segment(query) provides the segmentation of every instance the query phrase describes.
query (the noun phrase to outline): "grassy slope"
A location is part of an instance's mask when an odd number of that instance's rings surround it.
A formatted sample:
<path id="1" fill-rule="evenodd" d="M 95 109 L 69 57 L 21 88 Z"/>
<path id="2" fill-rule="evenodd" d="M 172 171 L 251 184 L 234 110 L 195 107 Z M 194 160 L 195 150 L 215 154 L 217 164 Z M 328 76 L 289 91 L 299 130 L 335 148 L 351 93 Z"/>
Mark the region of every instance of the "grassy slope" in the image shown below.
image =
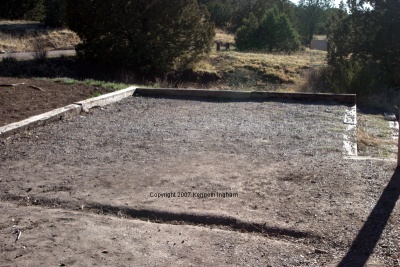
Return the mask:
<path id="1" fill-rule="evenodd" d="M 33 46 L 39 40 L 43 42 L 47 49 L 52 50 L 50 49 L 72 48 L 79 42 L 79 37 L 71 31 L 66 29 L 47 29 L 37 22 L 21 21 L 4 21 L 0 21 L 0 49 L 9 52 L 32 51 L 34 50 Z"/>
<path id="2" fill-rule="evenodd" d="M 296 91 L 303 90 L 305 79 L 304 74 L 308 69 L 326 64 L 326 52 L 307 49 L 303 51 L 290 54 L 275 54 L 253 53 L 246 53 L 238 52 L 233 49 L 230 51 L 225 51 L 223 46 L 221 51 L 217 52 L 214 48 L 210 55 L 194 66 L 194 71 L 203 72 L 216 73 L 222 78 L 223 82 L 219 84 L 219 87 L 228 87 L 232 89 L 243 90 L 265 90 Z M 233 42 L 235 36 L 217 29 L 215 40 L 225 42 Z"/>

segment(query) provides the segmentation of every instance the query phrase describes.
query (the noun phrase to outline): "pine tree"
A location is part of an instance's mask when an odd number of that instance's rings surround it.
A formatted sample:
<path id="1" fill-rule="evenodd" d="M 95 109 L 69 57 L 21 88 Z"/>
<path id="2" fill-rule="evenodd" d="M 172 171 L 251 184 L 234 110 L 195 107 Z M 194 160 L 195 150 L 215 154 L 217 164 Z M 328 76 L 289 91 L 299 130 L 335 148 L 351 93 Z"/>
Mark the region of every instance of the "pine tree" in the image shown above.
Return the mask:
<path id="1" fill-rule="evenodd" d="M 249 18 L 250 19 L 245 20 L 244 25 L 238 29 L 235 37 L 237 48 L 240 50 L 247 51 L 251 50 L 256 51 L 283 51 L 288 52 L 298 50 L 300 47 L 299 35 L 292 25 L 288 17 L 284 14 L 279 12 L 277 8 L 273 8 L 266 13 L 260 22 L 258 22 L 256 17 L 252 13 Z"/>
<path id="2" fill-rule="evenodd" d="M 63 0 L 45 0 L 45 17 L 44 22 L 46 26 L 53 27 L 62 27 L 66 26 L 65 9 L 65 1 Z"/>
<path id="3" fill-rule="evenodd" d="M 400 1 L 396 0 L 378 1 L 356 0 L 348 1 L 347 9 L 351 11 L 348 15 L 344 5 L 336 19 L 332 21 L 328 36 L 329 40 L 328 55 L 328 62 L 335 73 L 347 73 L 358 69 L 361 73 L 374 66 L 373 75 L 367 74 L 359 80 L 370 80 L 371 86 L 360 86 L 359 90 L 363 90 L 367 87 L 372 89 L 373 85 L 377 84 L 376 79 L 381 83 L 385 83 L 397 86 L 400 85 L 400 50 L 399 46 L 400 40 Z M 358 77 L 353 72 L 351 77 Z M 351 68 L 356 65 L 361 66 L 358 68 Z M 372 8 L 365 5 L 367 2 Z"/>
<path id="4" fill-rule="evenodd" d="M 25 14 L 29 13 L 28 12 L 33 10 L 38 4 L 41 0 L 4 0 L 1 2 L 0 15 L 0 19 L 23 19 Z"/>
<path id="5" fill-rule="evenodd" d="M 199 6 L 196 0 L 137 0 L 133 1 L 127 0 L 83 0 L 79 1 L 67 0 L 66 4 L 68 26 L 80 36 L 82 42 L 77 48 L 78 55 L 88 60 L 104 64 L 134 68 L 144 72 L 164 72 L 176 68 L 182 68 L 199 59 L 202 55 L 210 50 L 214 32 L 214 26 L 209 21 L 209 14 L 205 8 Z"/>

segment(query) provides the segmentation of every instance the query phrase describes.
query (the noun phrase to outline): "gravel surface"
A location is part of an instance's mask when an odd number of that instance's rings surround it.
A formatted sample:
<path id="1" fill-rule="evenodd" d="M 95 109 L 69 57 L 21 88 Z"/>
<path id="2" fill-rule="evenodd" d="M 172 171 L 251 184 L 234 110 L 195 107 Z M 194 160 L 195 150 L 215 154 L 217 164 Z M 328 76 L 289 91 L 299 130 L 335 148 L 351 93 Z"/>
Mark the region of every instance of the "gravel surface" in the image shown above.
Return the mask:
<path id="1" fill-rule="evenodd" d="M 334 266 L 348 253 L 344 266 L 363 266 L 355 264 L 369 259 L 369 266 L 399 266 L 399 233 L 400 218 L 399 207 L 396 203 L 400 189 L 398 176 L 394 175 L 396 163 L 368 160 L 364 161 L 344 159 L 343 136 L 346 126 L 342 123 L 347 106 L 326 103 L 276 102 L 233 102 L 133 97 L 66 122 L 52 124 L 8 139 L 0 143 L 0 189 L 4 202 L 21 197 L 29 197 L 24 205 L 36 204 L 28 200 L 36 198 L 57 204 L 58 209 L 73 203 L 79 207 L 95 203 L 120 210 L 129 209 L 179 215 L 193 214 L 213 218 L 233 218 L 239 221 L 266 226 L 258 235 L 266 239 L 306 246 L 308 251 L 301 259 L 294 255 L 286 265 L 287 256 L 275 254 L 272 266 Z M 268 237 L 270 229 L 276 229 L 285 234 Z M 226 256 L 235 261 L 225 265 L 247 265 L 236 258 Z M 281 243 L 278 248 L 289 253 L 292 249 Z M 359 246 L 350 247 L 359 232 Z M 165 218 L 160 216 L 149 221 L 162 222 Z M 389 179 L 394 188 L 386 189 Z M 246 248 L 256 252 L 256 246 Z M 378 202 L 383 192 L 383 201 Z M 257 265 L 254 260 L 249 266 Z M 188 266 L 185 260 L 182 265 Z"/>

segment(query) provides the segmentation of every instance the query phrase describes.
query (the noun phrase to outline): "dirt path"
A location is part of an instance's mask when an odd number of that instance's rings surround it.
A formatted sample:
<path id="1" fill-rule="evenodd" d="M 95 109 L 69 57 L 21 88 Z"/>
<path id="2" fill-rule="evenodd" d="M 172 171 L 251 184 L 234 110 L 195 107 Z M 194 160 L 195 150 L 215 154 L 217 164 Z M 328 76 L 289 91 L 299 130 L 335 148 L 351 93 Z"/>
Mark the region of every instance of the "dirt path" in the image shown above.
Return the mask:
<path id="1" fill-rule="evenodd" d="M 347 107 L 330 103 L 270 102 L 232 102 L 164 99 L 135 97 L 65 122 L 53 124 L 16 136 L 0 143 L 0 179 L 3 214 L 11 214 L 1 219 L 1 233 L 4 238 L 11 238 L 12 223 L 17 228 L 23 228 L 33 217 L 38 223 L 28 233 L 33 239 L 38 238 L 40 227 L 64 229 L 65 236 L 59 239 L 57 231 L 49 230 L 40 238 L 44 243 L 24 252 L 19 247 L 4 243 L 0 256 L 11 264 L 34 265 L 49 259 L 65 259 L 61 250 L 50 250 L 52 245 L 68 243 L 69 266 L 79 266 L 80 259 L 93 254 L 95 258 L 87 264 L 104 261 L 108 265 L 129 265 L 133 260 L 153 266 L 175 264 L 179 266 L 211 266 L 217 261 L 219 266 L 286 266 L 335 266 L 347 254 L 346 266 L 354 266 L 369 259 L 369 266 L 397 266 L 399 258 L 399 207 L 396 203 L 400 189 L 398 175 L 393 176 L 395 164 L 390 162 L 352 161 L 343 159 L 343 117 Z M 193 250 L 185 245 L 206 244 Z M 120 237 L 124 228 L 128 232 L 127 239 Z M 41 258 L 30 257 L 38 251 L 43 253 Z M 360 245 L 354 248 L 350 246 L 355 238 Z M 101 219 L 92 213 L 102 213 L 105 218 Z M 142 234 L 132 233 L 138 226 Z M 157 227 L 162 227 L 163 231 L 156 235 Z M 90 237 L 84 240 L 78 232 Z M 189 236 L 195 236 L 190 242 L 186 241 Z M 17 218 L 18 224 L 8 221 Z M 183 238 L 174 239 L 180 232 Z M 175 258 L 165 261 L 172 254 Z"/>

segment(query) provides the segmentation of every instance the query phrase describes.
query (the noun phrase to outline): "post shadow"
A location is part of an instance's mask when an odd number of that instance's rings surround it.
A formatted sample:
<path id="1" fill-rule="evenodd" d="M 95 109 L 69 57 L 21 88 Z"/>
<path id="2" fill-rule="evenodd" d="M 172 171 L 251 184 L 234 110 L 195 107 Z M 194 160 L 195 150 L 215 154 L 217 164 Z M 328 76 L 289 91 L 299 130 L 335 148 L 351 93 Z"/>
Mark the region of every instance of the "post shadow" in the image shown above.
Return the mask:
<path id="1" fill-rule="evenodd" d="M 359 232 L 352 245 L 347 253 L 338 265 L 338 267 L 360 267 L 364 266 L 371 255 L 380 238 L 383 231 L 392 213 L 400 194 L 400 167 L 397 167 L 392 177 L 372 211 L 364 225 Z"/>

